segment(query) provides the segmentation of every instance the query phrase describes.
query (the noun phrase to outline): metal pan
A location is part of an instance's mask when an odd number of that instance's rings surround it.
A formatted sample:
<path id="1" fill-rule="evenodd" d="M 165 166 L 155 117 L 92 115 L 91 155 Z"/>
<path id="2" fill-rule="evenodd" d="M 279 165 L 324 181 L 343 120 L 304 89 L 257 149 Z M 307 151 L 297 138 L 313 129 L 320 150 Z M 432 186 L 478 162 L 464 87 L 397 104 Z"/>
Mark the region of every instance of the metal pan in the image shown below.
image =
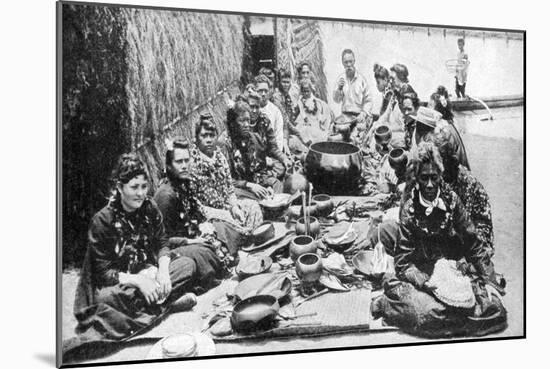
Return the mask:
<path id="1" fill-rule="evenodd" d="M 266 330 L 272 328 L 279 311 L 279 304 L 277 298 L 271 295 L 257 295 L 245 299 L 236 304 L 233 310 L 230 321 L 233 329 L 238 332 L 243 333 L 247 333 L 259 330 Z"/>

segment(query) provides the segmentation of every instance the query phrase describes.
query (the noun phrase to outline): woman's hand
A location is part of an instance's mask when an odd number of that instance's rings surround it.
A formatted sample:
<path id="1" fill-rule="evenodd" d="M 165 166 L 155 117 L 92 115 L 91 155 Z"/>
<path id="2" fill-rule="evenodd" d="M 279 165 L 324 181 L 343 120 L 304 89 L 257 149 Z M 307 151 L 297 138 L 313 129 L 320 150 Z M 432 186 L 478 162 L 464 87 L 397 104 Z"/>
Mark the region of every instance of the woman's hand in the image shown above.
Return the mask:
<path id="1" fill-rule="evenodd" d="M 243 210 L 242 210 L 238 204 L 234 204 L 231 209 L 231 213 L 234 219 L 241 224 L 244 223 L 245 217 Z"/>
<path id="2" fill-rule="evenodd" d="M 146 301 L 149 305 L 155 304 L 159 299 L 159 286 L 156 280 L 150 278 L 143 275 L 135 275 L 135 285 L 143 295 Z"/>
<path id="3" fill-rule="evenodd" d="M 264 199 L 268 198 L 269 194 L 269 192 L 267 189 L 260 185 L 255 183 L 250 182 L 247 184 L 247 188 L 255 195 L 260 199 Z"/>
<path id="4" fill-rule="evenodd" d="M 156 280 L 160 286 L 159 289 L 159 300 L 163 300 L 168 297 L 172 289 L 172 286 L 170 277 L 168 271 L 162 271 L 160 268 L 156 276 Z"/>

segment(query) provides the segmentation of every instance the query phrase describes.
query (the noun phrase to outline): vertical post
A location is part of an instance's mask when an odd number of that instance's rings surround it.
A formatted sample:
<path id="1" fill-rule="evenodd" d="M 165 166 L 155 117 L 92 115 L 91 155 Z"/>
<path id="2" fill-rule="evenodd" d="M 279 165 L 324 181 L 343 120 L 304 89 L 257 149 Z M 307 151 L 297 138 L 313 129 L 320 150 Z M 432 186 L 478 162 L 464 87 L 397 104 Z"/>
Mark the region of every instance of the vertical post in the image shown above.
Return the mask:
<path id="1" fill-rule="evenodd" d="M 279 70 L 278 69 L 278 17 L 274 17 L 273 20 L 273 25 L 274 35 L 273 39 L 274 45 L 273 50 L 274 54 L 273 61 L 274 59 L 274 64 L 273 68 L 275 73 L 275 69 Z M 279 79 L 278 78 L 277 73 L 275 76 L 275 80 Z"/>

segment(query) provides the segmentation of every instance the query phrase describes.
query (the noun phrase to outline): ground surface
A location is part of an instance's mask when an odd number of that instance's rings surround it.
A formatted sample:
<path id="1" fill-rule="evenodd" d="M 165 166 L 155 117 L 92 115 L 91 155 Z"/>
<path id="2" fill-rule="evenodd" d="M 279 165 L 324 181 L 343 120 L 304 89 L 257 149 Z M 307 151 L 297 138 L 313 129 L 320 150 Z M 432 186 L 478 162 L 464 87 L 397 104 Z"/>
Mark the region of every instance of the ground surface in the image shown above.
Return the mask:
<path id="1" fill-rule="evenodd" d="M 523 178 L 524 174 L 523 157 L 523 107 L 517 108 L 502 109 L 493 112 L 495 121 L 479 121 L 489 115 L 485 111 L 465 112 L 457 118 L 457 124 L 463 136 L 473 173 L 484 185 L 490 197 L 493 210 L 496 254 L 494 260 L 497 270 L 504 274 L 508 282 L 507 291 L 504 302 L 509 314 L 509 326 L 505 331 L 491 337 L 505 337 L 522 335 L 524 315 L 523 304 L 524 227 L 523 220 L 524 195 Z M 398 332 L 338 336 L 312 339 L 276 340 L 256 342 L 221 344 L 216 345 L 217 354 L 228 354 L 270 352 L 305 349 L 393 344 L 418 342 L 423 340 Z M 77 278 L 77 271 L 65 271 L 63 278 L 63 317 L 62 332 L 65 339 L 72 336 L 76 322 L 72 314 L 72 307 Z M 135 343 L 130 346 L 93 359 L 93 361 L 120 361 L 144 359 L 154 342 L 148 341 Z M 197 318 L 196 327 L 200 326 L 199 318 L 201 312 L 209 310 L 209 294 L 204 294 L 193 312 Z"/>

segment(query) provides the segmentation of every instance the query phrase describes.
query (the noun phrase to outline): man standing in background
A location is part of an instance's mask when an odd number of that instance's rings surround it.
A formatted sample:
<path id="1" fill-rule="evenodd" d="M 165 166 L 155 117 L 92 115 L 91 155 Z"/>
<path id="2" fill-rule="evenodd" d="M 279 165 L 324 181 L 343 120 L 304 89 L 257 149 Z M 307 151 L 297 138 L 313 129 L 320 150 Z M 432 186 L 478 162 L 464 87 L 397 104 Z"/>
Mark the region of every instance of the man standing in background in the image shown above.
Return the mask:
<path id="1" fill-rule="evenodd" d="M 466 96 L 465 92 L 469 62 L 468 55 L 464 50 L 465 41 L 463 38 L 459 38 L 457 41 L 459 51 L 457 55 L 457 66 L 455 78 L 456 83 L 455 86 L 455 90 L 457 98 L 465 98 Z"/>

